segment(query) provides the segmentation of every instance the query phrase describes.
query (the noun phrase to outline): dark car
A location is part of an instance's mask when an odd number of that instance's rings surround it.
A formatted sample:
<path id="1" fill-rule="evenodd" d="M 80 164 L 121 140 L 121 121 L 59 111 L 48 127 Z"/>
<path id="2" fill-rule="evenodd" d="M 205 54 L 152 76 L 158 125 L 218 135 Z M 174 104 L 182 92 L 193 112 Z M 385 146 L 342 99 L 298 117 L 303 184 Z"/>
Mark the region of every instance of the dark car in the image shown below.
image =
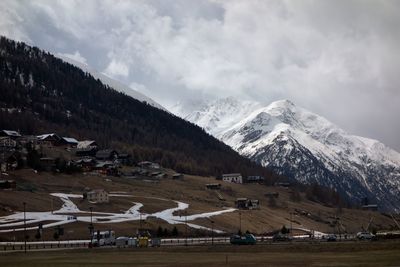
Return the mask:
<path id="1" fill-rule="evenodd" d="M 336 235 L 332 234 L 329 234 L 326 238 L 328 243 L 329 242 L 333 242 L 337 241 L 337 239 Z"/>
<path id="2" fill-rule="evenodd" d="M 253 245 L 257 243 L 255 236 L 251 234 L 247 234 L 243 235 L 235 235 L 231 236 L 230 241 L 231 244 L 238 245 Z"/>
<path id="3" fill-rule="evenodd" d="M 274 241 L 291 241 L 293 238 L 290 236 L 285 234 L 277 233 L 279 234 L 275 234 L 272 239 Z"/>

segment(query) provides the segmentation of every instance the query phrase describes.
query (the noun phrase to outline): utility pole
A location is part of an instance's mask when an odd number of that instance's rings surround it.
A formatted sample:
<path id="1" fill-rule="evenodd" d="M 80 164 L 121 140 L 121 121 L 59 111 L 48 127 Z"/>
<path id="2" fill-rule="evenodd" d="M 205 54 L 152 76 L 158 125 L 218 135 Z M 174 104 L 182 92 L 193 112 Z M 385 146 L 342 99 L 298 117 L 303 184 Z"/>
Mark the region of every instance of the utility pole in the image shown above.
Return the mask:
<path id="1" fill-rule="evenodd" d="M 187 229 L 188 231 L 187 218 L 187 212 L 185 209 L 185 246 L 187 246 L 187 241 L 188 235 L 187 231 L 188 233 Z"/>
<path id="2" fill-rule="evenodd" d="M 142 214 L 143 213 L 139 212 L 139 218 L 140 216 L 139 225 L 139 234 L 141 232 L 142 226 Z"/>
<path id="3" fill-rule="evenodd" d="M 338 216 L 336 220 L 338 220 L 336 222 L 338 230 L 339 236 L 339 240 L 341 240 L 342 239 L 341 234 L 340 223 L 340 219 Z"/>
<path id="4" fill-rule="evenodd" d="M 293 234 L 292 229 L 293 231 L 292 222 L 292 216 L 293 212 L 290 212 L 290 236 L 293 237 Z"/>
<path id="5" fill-rule="evenodd" d="M 26 202 L 23 202 L 24 210 L 24 253 L 26 253 L 26 241 L 27 237 L 26 232 Z"/>
<path id="6" fill-rule="evenodd" d="M 93 229 L 92 215 L 93 207 L 91 207 L 93 206 L 89 207 L 90 211 L 90 224 L 89 228 L 90 232 L 90 236 L 91 244 L 93 243 L 93 236 L 94 230 L 93 232 L 94 228 Z"/>
<path id="7" fill-rule="evenodd" d="M 239 230 L 240 234 L 242 234 L 242 230 L 241 215 L 241 211 L 239 211 Z"/>
<path id="8" fill-rule="evenodd" d="M 93 225 L 92 220 L 92 215 L 93 207 L 88 208 L 90 209 L 90 217 L 91 225 Z"/>

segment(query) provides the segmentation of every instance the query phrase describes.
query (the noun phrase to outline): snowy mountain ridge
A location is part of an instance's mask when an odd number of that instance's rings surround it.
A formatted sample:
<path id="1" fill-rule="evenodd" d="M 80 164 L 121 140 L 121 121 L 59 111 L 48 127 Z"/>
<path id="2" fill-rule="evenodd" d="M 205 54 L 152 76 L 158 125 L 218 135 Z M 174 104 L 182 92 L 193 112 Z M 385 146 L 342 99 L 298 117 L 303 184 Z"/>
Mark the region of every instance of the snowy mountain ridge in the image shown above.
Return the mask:
<path id="1" fill-rule="evenodd" d="M 185 116 L 184 119 L 185 119 L 198 125 L 204 128 L 208 132 L 215 136 L 222 134 L 237 121 L 250 113 L 255 109 L 261 107 L 260 104 L 254 102 L 248 101 L 238 101 L 236 98 L 230 97 L 226 98 L 217 100 L 210 105 L 207 105 L 205 102 L 200 108 L 200 109 Z"/>
<path id="2" fill-rule="evenodd" d="M 104 74 L 99 72 L 88 65 L 78 61 L 66 56 L 60 55 L 62 54 L 57 54 L 57 56 L 64 61 L 75 66 L 79 68 L 83 71 L 91 74 L 95 79 L 99 79 L 102 83 L 109 86 L 119 92 L 125 93 L 127 95 L 142 102 L 145 102 L 154 107 L 158 108 L 162 110 L 167 111 L 164 107 L 149 97 L 112 78 L 111 78 Z"/>
<path id="3" fill-rule="evenodd" d="M 251 104 L 247 103 L 243 104 L 232 99 L 211 102 L 208 106 L 185 117 L 202 127 L 243 155 L 282 174 L 307 184 L 316 183 L 334 188 L 347 195 L 351 199 L 359 201 L 366 197 L 373 203 L 378 202 L 382 210 L 400 210 L 400 197 L 398 193 L 400 189 L 400 154 L 376 140 L 349 134 L 323 117 L 295 105 L 287 100 L 276 101 L 265 107 L 261 107 L 256 103 Z M 244 106 L 249 108 L 238 111 Z"/>

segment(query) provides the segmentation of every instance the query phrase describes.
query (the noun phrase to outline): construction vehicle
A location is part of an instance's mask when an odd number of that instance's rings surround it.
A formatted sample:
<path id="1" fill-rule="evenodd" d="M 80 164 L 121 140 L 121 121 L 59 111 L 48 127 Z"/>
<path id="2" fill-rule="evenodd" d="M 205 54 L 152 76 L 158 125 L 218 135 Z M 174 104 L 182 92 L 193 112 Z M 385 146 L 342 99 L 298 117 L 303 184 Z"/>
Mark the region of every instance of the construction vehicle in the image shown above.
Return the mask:
<path id="1" fill-rule="evenodd" d="M 138 240 L 138 246 L 141 247 L 148 247 L 149 245 L 149 238 L 145 236 L 141 236 L 143 237 L 139 237 Z"/>

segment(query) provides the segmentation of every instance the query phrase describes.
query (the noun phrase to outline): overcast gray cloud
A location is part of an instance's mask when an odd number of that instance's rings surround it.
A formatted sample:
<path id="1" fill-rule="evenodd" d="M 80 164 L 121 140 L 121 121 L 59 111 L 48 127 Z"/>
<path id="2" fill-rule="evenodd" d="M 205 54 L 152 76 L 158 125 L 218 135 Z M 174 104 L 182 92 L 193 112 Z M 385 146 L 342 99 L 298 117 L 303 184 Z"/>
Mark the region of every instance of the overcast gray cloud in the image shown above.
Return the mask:
<path id="1" fill-rule="evenodd" d="M 349 132 L 378 139 L 400 151 L 400 122 L 397 117 L 400 112 L 400 94 L 398 74 L 400 67 L 400 30 L 400 1 L 314 1 L 310 0 L 276 1 L 190 1 L 184 0 L 118 1 L 114 0 L 94 1 L 53 0 L 43 1 L 20 1 L 0 1 L 0 34 L 36 45 L 54 53 L 67 54 L 115 78 L 148 95 L 166 106 L 193 98 L 213 98 L 233 95 L 266 103 L 279 99 L 287 98 L 313 111 L 323 115 Z"/>

